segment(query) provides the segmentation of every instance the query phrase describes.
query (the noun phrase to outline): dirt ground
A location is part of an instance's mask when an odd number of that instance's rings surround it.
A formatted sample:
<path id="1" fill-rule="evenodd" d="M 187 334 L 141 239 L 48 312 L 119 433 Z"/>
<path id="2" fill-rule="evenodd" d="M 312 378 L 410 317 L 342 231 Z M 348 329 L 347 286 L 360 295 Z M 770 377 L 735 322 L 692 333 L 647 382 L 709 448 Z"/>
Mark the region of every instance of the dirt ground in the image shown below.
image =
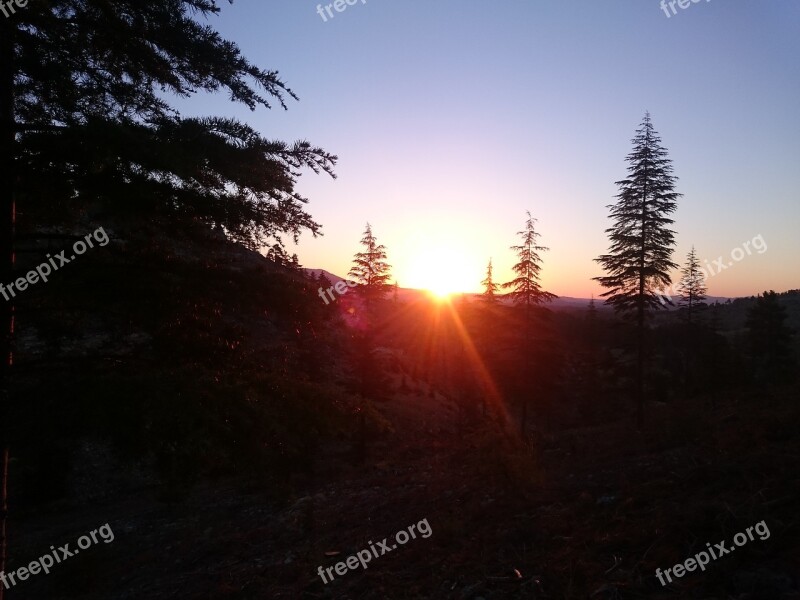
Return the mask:
<path id="1" fill-rule="evenodd" d="M 281 491 L 259 481 L 228 480 L 195 488 L 184 500 L 170 504 L 159 501 L 153 486 L 91 506 L 60 506 L 11 522 L 12 568 L 21 565 L 108 522 L 116 535 L 113 543 L 100 544 L 14 587 L 8 598 L 175 599 L 358 599 L 633 598 L 800 599 L 800 550 L 797 509 L 800 504 L 800 439 L 796 390 L 781 390 L 758 397 L 732 398 L 713 410 L 702 403 L 650 406 L 646 431 L 637 434 L 629 422 L 546 435 L 528 447 L 496 428 L 459 428 L 455 408 L 447 399 L 415 391 L 378 408 L 395 431 L 372 435 L 365 464 L 354 464 L 345 441 L 326 447 L 313 473 L 300 475 Z M 665 570 L 707 548 L 763 520 L 769 528 L 770 538 L 755 540 L 664 587 L 655 577 L 655 568 Z M 325 584 L 317 573 L 377 542 L 426 519 L 433 534 L 413 539 Z"/>

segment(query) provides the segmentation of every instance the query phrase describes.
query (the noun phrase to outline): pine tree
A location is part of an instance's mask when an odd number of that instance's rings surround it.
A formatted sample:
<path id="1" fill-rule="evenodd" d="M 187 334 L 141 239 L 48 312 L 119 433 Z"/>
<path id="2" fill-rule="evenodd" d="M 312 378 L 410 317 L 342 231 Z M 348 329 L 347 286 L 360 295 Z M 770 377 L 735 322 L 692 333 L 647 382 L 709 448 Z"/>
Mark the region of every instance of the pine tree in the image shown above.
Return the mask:
<path id="1" fill-rule="evenodd" d="M 536 219 L 532 218 L 530 212 L 526 211 L 527 219 L 524 230 L 517 233 L 522 239 L 522 244 L 509 248 L 515 251 L 519 260 L 512 268 L 517 277 L 511 281 L 502 284 L 502 288 L 513 290 L 507 294 L 515 304 L 524 305 L 528 310 L 531 306 L 551 301 L 558 297 L 541 289 L 540 276 L 542 260 L 538 253 L 548 251 L 547 247 L 538 245 L 537 239 L 541 236 L 535 229 Z"/>
<path id="2" fill-rule="evenodd" d="M 637 387 L 637 422 L 640 428 L 643 423 L 644 387 L 644 338 L 647 315 L 651 309 L 664 307 L 656 290 L 668 287 L 671 282 L 670 271 L 678 266 L 671 261 L 674 243 L 674 232 L 668 227 L 674 222 L 669 216 L 677 209 L 677 199 L 682 195 L 675 191 L 676 178 L 668 154 L 652 124 L 650 116 L 647 112 L 632 141 L 633 149 L 626 159 L 628 163 L 628 177 L 615 183 L 619 188 L 616 204 L 608 206 L 614 224 L 606 230 L 611 242 L 609 252 L 594 260 L 602 265 L 608 275 L 592 278 L 609 290 L 601 294 L 617 313 L 635 317 L 638 334 Z"/>
<path id="3" fill-rule="evenodd" d="M 348 273 L 359 285 L 358 289 L 365 301 L 368 307 L 376 300 L 383 298 L 386 293 L 390 291 L 391 285 L 389 281 L 391 277 L 390 272 L 391 266 L 386 262 L 387 256 L 385 246 L 378 244 L 369 223 L 367 223 L 365 231 L 360 242 L 364 247 L 364 251 L 357 253 L 354 257 L 353 266 Z"/>
<path id="4" fill-rule="evenodd" d="M 599 336 L 599 324 L 598 311 L 594 297 L 594 295 L 592 294 L 584 316 L 585 334 L 585 339 L 588 346 L 593 346 L 598 342 Z"/>
<path id="5" fill-rule="evenodd" d="M 676 286 L 682 314 L 686 315 L 687 327 L 685 342 L 685 349 L 681 356 L 684 376 L 685 390 L 688 395 L 692 393 L 698 372 L 702 372 L 702 368 L 697 359 L 697 353 L 700 342 L 696 328 L 692 327 L 692 320 L 697 308 L 706 297 L 706 289 L 703 274 L 693 245 L 687 257 L 687 261 L 681 272 L 681 278 Z"/>
<path id="6" fill-rule="evenodd" d="M 304 230 L 316 235 L 321 228 L 303 208 L 307 200 L 295 190 L 300 169 L 331 173 L 337 157 L 302 140 L 291 144 L 266 138 L 249 125 L 227 117 L 183 117 L 164 100 L 171 94 L 186 98 L 198 91 L 227 93 L 231 100 L 252 109 L 283 106 L 298 97 L 277 74 L 250 63 L 234 43 L 224 40 L 205 21 L 221 11 L 219 0 L 166 0 L 162 2 L 131 2 L 127 0 L 104 0 L 101 6 L 90 0 L 54 0 L 30 5 L 10 19 L 3 19 L 3 40 L 11 39 L 14 53 L 0 59 L 9 61 L 13 103 L 12 126 L 18 134 L 11 142 L 16 159 L 17 198 L 27 214 L 48 221 L 48 211 L 61 204 L 78 210 L 90 202 L 111 210 L 188 223 L 201 222 L 254 249 L 282 242 L 285 235 L 296 240 Z"/>
<path id="7" fill-rule="evenodd" d="M 386 262 L 387 256 L 385 246 L 378 244 L 368 222 L 365 231 L 360 242 L 365 249 L 354 256 L 353 266 L 348 273 L 358 285 L 356 289 L 364 300 L 367 317 L 369 320 L 376 302 L 382 299 L 393 287 L 389 282 L 391 266 Z M 374 396 L 381 388 L 385 388 L 384 378 L 375 355 L 375 342 L 372 331 L 369 327 L 356 337 L 357 358 L 356 363 L 360 376 L 362 405 L 359 410 L 358 432 L 356 436 L 355 457 L 360 464 L 366 459 L 367 450 L 366 439 L 366 409 L 370 404 L 369 398 Z"/>
<path id="8" fill-rule="evenodd" d="M 317 291 L 325 306 L 333 306 L 327 293 L 328 290 L 334 287 L 333 284 L 323 271 L 320 271 L 316 279 L 316 284 L 318 287 Z"/>
<path id="9" fill-rule="evenodd" d="M 693 245 L 687 257 L 687 262 L 681 272 L 682 276 L 678 285 L 678 291 L 680 295 L 680 306 L 685 307 L 687 312 L 687 320 L 691 324 L 693 312 L 697 305 L 703 302 L 706 298 L 707 289 L 705 285 L 704 277 L 700 270 L 700 264 L 696 256 L 694 247 Z"/>
<path id="10" fill-rule="evenodd" d="M 793 332 L 786 323 L 787 317 L 787 310 L 780 302 L 779 296 L 773 291 L 765 291 L 763 295 L 759 295 L 752 307 L 748 310 L 746 323 L 752 363 L 758 380 L 772 380 L 783 381 L 788 380 L 794 370 L 795 362 L 791 344 Z"/>
<path id="11" fill-rule="evenodd" d="M 291 260 L 282 245 L 277 243 L 270 246 L 265 255 L 265 256 L 276 264 L 285 267 L 290 266 Z"/>
<path id="12" fill-rule="evenodd" d="M 488 304 L 492 305 L 497 303 L 497 298 L 496 294 L 500 286 L 493 281 L 493 270 L 492 259 L 490 258 L 487 268 L 487 274 L 485 279 L 481 283 L 484 287 L 484 291 L 481 298 Z"/>
<path id="13" fill-rule="evenodd" d="M 595 300 L 593 294 L 587 307 L 587 311 L 585 317 L 588 328 L 592 331 L 596 328 L 597 320 L 597 310 Z"/>
<path id="14" fill-rule="evenodd" d="M 17 227 L 35 239 L 37 223 L 53 226 L 74 221 L 91 211 L 129 219 L 126 228 L 136 228 L 130 219 L 196 231 L 198 224 L 254 248 L 281 243 L 283 234 L 296 240 L 302 231 L 318 234 L 320 227 L 303 208 L 307 200 L 296 192 L 296 184 L 301 168 L 333 174 L 336 157 L 302 140 L 293 144 L 268 139 L 244 123 L 226 117 L 185 118 L 167 102 L 171 95 L 187 98 L 198 92 L 223 92 L 233 101 L 254 110 L 298 98 L 276 73 L 250 63 L 235 44 L 221 37 L 205 20 L 221 11 L 218 0 L 173 0 L 132 2 L 127 0 L 50 0 L 31 3 L 0 21 L 0 282 L 14 280 L 14 232 Z M 6 491 L 8 402 L 13 304 L 7 301 L 0 306 L 0 363 L 0 490 Z M 0 502 L 0 572 L 5 568 L 5 496 Z"/>
<path id="15" fill-rule="evenodd" d="M 597 311 L 596 304 L 592 293 L 589 303 L 587 307 L 587 320 L 591 321 L 595 321 L 597 317 Z"/>
<path id="16" fill-rule="evenodd" d="M 539 233 L 534 230 L 536 221 L 527 210 L 527 219 L 524 230 L 518 232 L 522 243 L 510 248 L 516 252 L 519 261 L 512 268 L 517 277 L 511 281 L 502 284 L 502 288 L 513 290 L 507 294 L 517 306 L 524 306 L 524 316 L 523 373 L 527 374 L 531 373 L 531 357 L 532 307 L 550 301 L 558 297 L 551 293 L 543 290 L 539 281 L 542 261 L 539 253 L 549 249 L 538 244 Z M 526 380 L 525 388 L 522 399 L 522 410 L 520 422 L 520 433 L 524 438 L 527 418 L 527 407 L 531 382 Z"/>

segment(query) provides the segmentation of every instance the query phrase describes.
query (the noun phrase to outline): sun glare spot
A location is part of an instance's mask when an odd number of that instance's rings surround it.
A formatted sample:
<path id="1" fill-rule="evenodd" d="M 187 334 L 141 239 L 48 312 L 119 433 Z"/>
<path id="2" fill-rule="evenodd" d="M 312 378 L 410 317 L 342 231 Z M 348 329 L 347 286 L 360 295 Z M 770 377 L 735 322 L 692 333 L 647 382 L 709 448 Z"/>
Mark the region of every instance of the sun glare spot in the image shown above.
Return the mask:
<path id="1" fill-rule="evenodd" d="M 435 299 L 441 301 L 445 301 L 449 299 L 456 291 L 449 289 L 445 286 L 433 286 L 427 290 L 433 297 Z"/>
<path id="2" fill-rule="evenodd" d="M 459 252 L 455 244 L 429 244 L 422 243 L 415 247 L 413 257 L 410 262 L 410 269 L 409 286 L 428 291 L 435 299 L 444 301 L 453 295 L 469 291 L 475 287 L 475 281 L 480 275 L 469 261 L 471 257 L 467 256 L 463 252 Z"/>

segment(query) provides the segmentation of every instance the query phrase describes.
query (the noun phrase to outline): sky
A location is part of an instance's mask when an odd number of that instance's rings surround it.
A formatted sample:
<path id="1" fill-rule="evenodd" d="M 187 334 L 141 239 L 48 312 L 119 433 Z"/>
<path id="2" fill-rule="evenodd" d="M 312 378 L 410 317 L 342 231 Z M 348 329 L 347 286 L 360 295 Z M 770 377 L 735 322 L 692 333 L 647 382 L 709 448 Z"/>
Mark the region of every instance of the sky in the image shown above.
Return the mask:
<path id="1" fill-rule="evenodd" d="M 270 139 L 307 140 L 339 156 L 336 178 L 304 172 L 297 189 L 310 200 L 306 210 L 323 226 L 321 238 L 304 233 L 298 245 L 287 244 L 305 266 L 346 276 L 367 222 L 387 249 L 394 276 L 401 287 L 451 286 L 456 291 L 478 291 L 491 257 L 496 281 L 509 281 L 515 256 L 511 250 L 530 210 L 545 247 L 541 280 L 544 289 L 561 296 L 588 297 L 604 291 L 590 278 L 604 274 L 594 259 L 607 251 L 608 207 L 618 190 L 614 183 L 625 177 L 632 138 L 647 110 L 672 160 L 681 196 L 673 227 L 676 233 L 674 262 L 682 264 L 692 244 L 712 274 L 707 281 L 709 295 L 736 297 L 800 287 L 800 1 L 707 0 L 662 8 L 657 0 L 505 0 L 498 2 L 467 0 L 361 0 L 330 17 L 322 4 L 304 0 L 237 0 L 208 22 L 258 66 L 276 71 L 300 98 L 283 108 L 251 110 L 232 104 L 224 94 L 174 102 L 183 115 L 225 115 L 245 120 Z"/>

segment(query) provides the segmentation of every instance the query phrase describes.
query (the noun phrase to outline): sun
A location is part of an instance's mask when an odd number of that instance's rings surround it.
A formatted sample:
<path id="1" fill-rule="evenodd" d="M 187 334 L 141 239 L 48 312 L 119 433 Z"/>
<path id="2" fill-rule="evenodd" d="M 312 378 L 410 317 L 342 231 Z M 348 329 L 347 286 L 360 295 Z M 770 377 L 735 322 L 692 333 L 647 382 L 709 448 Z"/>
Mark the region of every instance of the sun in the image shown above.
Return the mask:
<path id="1" fill-rule="evenodd" d="M 452 295 L 471 291 L 476 287 L 475 281 L 479 274 L 480 267 L 476 264 L 472 264 L 472 257 L 459 248 L 458 244 L 438 242 L 440 243 L 423 243 L 415 246 L 409 262 L 409 287 L 426 290 L 435 298 L 439 300 L 445 300 Z"/>
<path id="2" fill-rule="evenodd" d="M 428 292 L 430 292 L 432 296 L 438 300 L 443 301 L 448 299 L 454 294 L 458 291 L 453 289 L 449 286 L 444 284 L 435 284 L 426 288 Z"/>

